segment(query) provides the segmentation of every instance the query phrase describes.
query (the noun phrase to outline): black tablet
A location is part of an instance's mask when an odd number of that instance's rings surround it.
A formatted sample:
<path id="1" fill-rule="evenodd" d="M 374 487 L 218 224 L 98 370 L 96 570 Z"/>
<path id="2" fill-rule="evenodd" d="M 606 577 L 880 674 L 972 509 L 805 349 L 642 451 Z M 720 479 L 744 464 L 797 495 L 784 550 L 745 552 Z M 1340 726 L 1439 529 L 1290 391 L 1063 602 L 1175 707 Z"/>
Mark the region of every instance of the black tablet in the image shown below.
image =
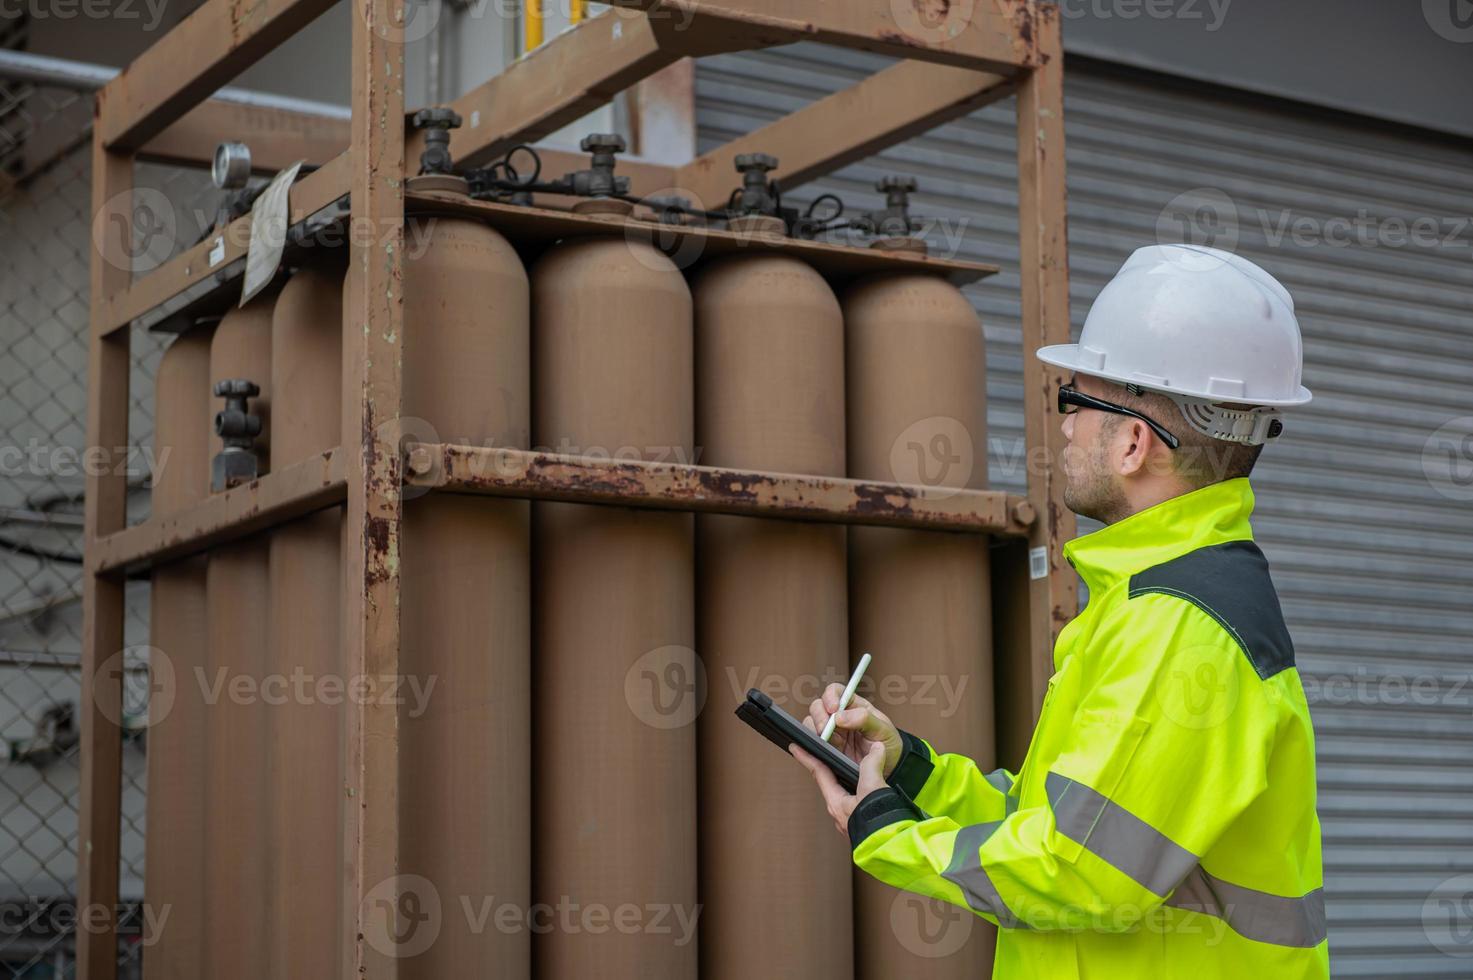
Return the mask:
<path id="1" fill-rule="evenodd" d="M 788 754 L 788 745 L 795 743 L 827 766 L 833 773 L 841 786 L 851 794 L 856 793 L 859 776 L 859 765 L 830 744 L 825 742 L 782 709 L 773 704 L 771 698 L 759 690 L 750 689 L 744 702 L 737 707 L 736 715 Z"/>

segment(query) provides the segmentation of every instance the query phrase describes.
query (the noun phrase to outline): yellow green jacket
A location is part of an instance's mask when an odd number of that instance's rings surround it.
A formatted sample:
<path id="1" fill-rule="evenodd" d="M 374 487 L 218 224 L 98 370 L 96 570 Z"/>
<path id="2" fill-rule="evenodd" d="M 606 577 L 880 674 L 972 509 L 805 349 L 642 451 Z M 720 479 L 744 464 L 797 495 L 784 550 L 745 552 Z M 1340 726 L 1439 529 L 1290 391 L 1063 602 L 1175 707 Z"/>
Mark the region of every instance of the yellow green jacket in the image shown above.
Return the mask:
<path id="1" fill-rule="evenodd" d="M 967 908 L 999 926 L 995 978 L 1218 980 L 1292 980 L 1328 977 L 1320 827 L 1315 808 L 1314 742 L 1310 716 L 1276 593 L 1248 525 L 1254 497 L 1246 479 L 1234 479 L 1174 498 L 1066 544 L 1065 555 L 1090 589 L 1088 607 L 1060 633 L 1038 725 L 1020 773 L 982 772 L 970 758 L 938 752 L 910 733 L 887 787 L 865 796 L 848 822 L 856 866 L 888 884 Z"/>

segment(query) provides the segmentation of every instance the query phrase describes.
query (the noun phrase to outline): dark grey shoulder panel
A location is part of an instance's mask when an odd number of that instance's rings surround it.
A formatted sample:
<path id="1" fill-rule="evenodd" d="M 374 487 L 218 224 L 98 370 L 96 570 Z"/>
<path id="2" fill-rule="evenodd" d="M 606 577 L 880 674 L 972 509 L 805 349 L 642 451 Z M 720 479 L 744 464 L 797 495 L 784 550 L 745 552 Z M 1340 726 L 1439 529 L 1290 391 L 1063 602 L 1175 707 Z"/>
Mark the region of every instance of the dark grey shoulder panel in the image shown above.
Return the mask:
<path id="1" fill-rule="evenodd" d="M 1204 547 L 1131 576 L 1128 598 L 1151 593 L 1165 593 L 1190 601 L 1216 620 L 1237 642 L 1260 677 L 1265 680 L 1295 664 L 1293 647 L 1264 555 L 1256 545 L 1245 540 Z"/>

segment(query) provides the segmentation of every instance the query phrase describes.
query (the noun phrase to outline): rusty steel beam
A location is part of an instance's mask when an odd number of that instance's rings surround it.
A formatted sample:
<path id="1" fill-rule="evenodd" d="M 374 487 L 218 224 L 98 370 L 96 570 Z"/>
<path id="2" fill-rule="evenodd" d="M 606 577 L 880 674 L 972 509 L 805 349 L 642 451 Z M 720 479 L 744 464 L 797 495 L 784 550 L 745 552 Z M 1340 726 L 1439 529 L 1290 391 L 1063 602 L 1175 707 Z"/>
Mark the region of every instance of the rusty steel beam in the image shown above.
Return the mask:
<path id="1" fill-rule="evenodd" d="M 96 541 L 123 528 L 126 522 L 126 475 L 121 463 L 128 449 L 131 363 L 129 334 L 106 336 L 96 329 L 102 312 L 100 299 L 128 282 L 127 250 L 131 244 L 133 161 L 129 154 L 109 152 L 94 134 L 92 158 L 93 251 L 90 258 L 91 332 L 88 367 L 87 446 L 101 457 L 93 460 L 86 479 L 84 528 L 83 637 L 80 707 L 81 749 L 78 839 L 76 955 L 79 975 L 90 980 L 113 980 L 117 971 L 117 912 L 119 897 L 122 681 L 116 660 L 124 648 L 125 580 L 99 572 L 94 563 Z"/>
<path id="2" fill-rule="evenodd" d="M 457 492 L 658 509 L 770 517 L 814 522 L 914 528 L 1016 536 L 1027 535 L 1035 514 L 1027 499 L 997 491 L 957 490 L 835 478 L 631 460 L 613 460 L 506 449 L 422 443 L 410 449 L 405 482 L 414 486 Z"/>
<path id="3" fill-rule="evenodd" d="M 871 51 L 895 57 L 928 61 L 1008 74 L 1035 66 L 1034 29 L 1034 0 L 952 0 L 948 3 L 921 3 L 910 0 L 714 0 L 610 0 L 617 7 L 644 11 L 653 19 L 684 25 L 681 30 L 705 41 L 726 38 L 754 38 L 762 46 L 807 41 Z"/>
<path id="4" fill-rule="evenodd" d="M 781 163 L 774 175 L 786 190 L 794 188 L 1013 93 L 1014 82 L 1006 76 L 951 66 L 905 60 L 703 155 L 676 170 L 676 185 L 701 208 L 719 207 L 739 181 L 734 166 L 736 155 L 760 151 L 775 156 Z"/>
<path id="5" fill-rule="evenodd" d="M 120 150 L 137 150 L 213 93 L 331 7 L 336 0 L 207 0 L 132 62 L 100 91 L 98 98 L 106 110 L 98 124 L 98 135 L 105 147 Z"/>
<path id="6" fill-rule="evenodd" d="M 746 33 L 705 34 L 681 29 L 685 18 L 664 14 L 643 14 L 614 8 L 587 20 L 513 62 L 504 71 L 450 104 L 463 118 L 463 125 L 452 136 L 451 151 L 459 166 L 479 166 L 519 142 L 534 142 L 602 106 L 622 91 L 688 55 L 703 55 L 763 46 L 754 36 Z M 424 147 L 423 133 L 409 133 L 406 158 L 415 166 Z"/>
<path id="7" fill-rule="evenodd" d="M 909 527 L 1024 536 L 1035 521 L 1033 508 L 1025 497 L 994 491 L 962 491 L 675 464 L 613 462 L 596 458 L 461 446 L 417 445 L 409 458 L 405 483 L 418 487 L 510 497 L 600 503 L 646 508 L 773 516 L 832 523 Z M 99 537 L 89 553 L 90 568 L 102 575 L 139 571 L 183 558 L 345 502 L 347 495 L 347 450 L 339 448 L 267 474 L 175 513 Z"/>
<path id="8" fill-rule="evenodd" d="M 94 319 L 94 329 L 107 335 L 120 330 L 196 284 L 206 280 L 247 254 L 253 217 L 247 213 L 223 229 L 215 231 L 199 243 L 175 256 L 144 276 L 130 283 L 125 279 L 102 303 L 99 317 Z M 348 193 L 349 154 L 343 153 L 293 185 L 290 194 L 290 222 L 296 224 Z"/>
<path id="9" fill-rule="evenodd" d="M 135 156 L 140 161 L 193 167 L 210 165 L 217 145 L 225 139 L 243 142 L 250 146 L 253 171 L 263 174 L 274 173 L 300 160 L 321 165 L 345 153 L 349 144 L 350 119 L 270 106 L 253 105 L 221 99 L 210 99 L 202 103 L 140 148 Z"/>
<path id="10" fill-rule="evenodd" d="M 632 218 L 600 216 L 472 200 L 463 195 L 434 192 L 409 192 L 408 201 L 412 214 L 450 214 L 483 220 L 519 243 L 549 243 L 574 235 L 622 233 L 630 241 L 650 242 L 673 256 L 683 268 L 698 260 L 734 253 L 783 253 L 802 259 L 829 278 L 842 279 L 891 271 L 905 271 L 935 274 L 961 286 L 997 273 L 998 266 L 967 260 L 793 238 L 786 235 L 743 232 L 699 226 L 665 225 Z"/>
<path id="11" fill-rule="evenodd" d="M 101 573 L 132 571 L 176 560 L 343 502 L 346 498 L 344 451 L 337 449 L 274 471 L 225 492 L 207 496 L 198 503 L 166 516 L 115 532 L 97 540 L 89 554 L 92 566 Z"/>
<path id="12" fill-rule="evenodd" d="M 400 751 L 398 706 L 382 689 L 400 675 L 401 625 L 400 541 L 403 525 L 400 437 L 403 399 L 405 162 L 404 45 L 392 38 L 406 19 L 406 0 L 362 0 L 352 24 L 352 83 L 351 196 L 353 221 L 372 231 L 368 236 L 353 236 L 343 306 L 345 439 L 357 438 L 347 446 L 347 508 L 344 537 L 342 662 L 347 675 L 369 680 L 368 696 L 347 707 L 341 868 L 344 888 L 340 936 L 340 963 L 359 980 L 395 980 L 401 963 L 396 937 L 414 934 L 419 922 L 403 920 L 404 881 L 399 875 L 400 833 L 399 780 Z"/>
<path id="13" fill-rule="evenodd" d="M 1033 729 L 1053 667 L 1052 650 L 1060 629 L 1077 614 L 1077 578 L 1062 558 L 1062 545 L 1076 534 L 1075 518 L 1065 503 L 1061 462 L 1065 444 L 1054 395 L 1065 374 L 1032 356 L 1039 346 L 1068 342 L 1070 336 L 1063 111 L 1063 62 L 1058 7 L 1040 3 L 1033 24 L 1041 67 L 1020 81 L 1017 102 L 1017 134 L 1025 444 L 1046 449 L 1044 461 L 1028 464 L 1028 498 L 1040 518 L 1030 530 L 1028 556 L 1018 552 L 1012 565 L 1000 571 L 1016 583 L 1027 581 L 1026 622 L 999 623 L 1014 632 L 999 649 L 1029 650 L 1028 658 L 1000 658 L 999 740 L 1005 762 L 1019 763 Z M 1024 609 L 1021 596 L 1013 596 L 999 608 Z"/>

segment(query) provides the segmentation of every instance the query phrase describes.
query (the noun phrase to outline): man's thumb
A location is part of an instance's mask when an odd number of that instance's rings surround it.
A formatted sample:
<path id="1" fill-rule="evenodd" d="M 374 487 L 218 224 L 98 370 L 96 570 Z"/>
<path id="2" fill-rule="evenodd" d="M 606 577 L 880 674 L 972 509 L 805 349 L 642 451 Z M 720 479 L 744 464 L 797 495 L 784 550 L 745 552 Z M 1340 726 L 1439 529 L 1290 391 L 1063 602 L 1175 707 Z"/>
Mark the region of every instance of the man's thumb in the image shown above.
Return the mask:
<path id="1" fill-rule="evenodd" d="M 869 743 L 866 753 L 860 763 L 860 795 L 864 796 L 866 792 L 885 786 L 883 770 L 885 757 L 885 748 L 883 742 L 874 741 Z"/>

